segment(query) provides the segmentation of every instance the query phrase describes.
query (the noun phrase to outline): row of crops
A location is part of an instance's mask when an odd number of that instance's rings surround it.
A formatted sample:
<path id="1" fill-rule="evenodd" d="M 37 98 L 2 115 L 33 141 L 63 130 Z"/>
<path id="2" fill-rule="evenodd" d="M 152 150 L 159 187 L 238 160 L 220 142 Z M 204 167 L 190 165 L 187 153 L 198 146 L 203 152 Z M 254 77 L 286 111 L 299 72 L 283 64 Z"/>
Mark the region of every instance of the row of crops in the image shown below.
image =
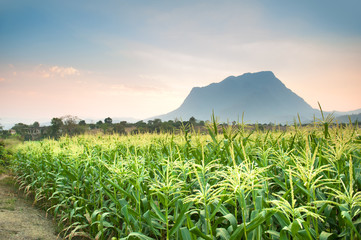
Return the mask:
<path id="1" fill-rule="evenodd" d="M 328 126 L 298 127 L 285 131 L 245 131 L 242 127 L 223 129 L 223 134 L 218 134 L 217 126 L 210 127 L 208 135 L 185 132 L 179 135 L 165 134 L 148 134 L 129 136 L 116 135 L 64 137 L 57 141 L 49 140 L 38 142 L 29 142 L 21 146 L 13 163 L 14 169 L 21 187 L 35 195 L 35 201 L 44 204 L 64 230 L 60 233 L 64 238 L 117 239 L 266 239 L 361 239 L 361 139 L 358 128 L 354 126 L 328 128 Z"/>

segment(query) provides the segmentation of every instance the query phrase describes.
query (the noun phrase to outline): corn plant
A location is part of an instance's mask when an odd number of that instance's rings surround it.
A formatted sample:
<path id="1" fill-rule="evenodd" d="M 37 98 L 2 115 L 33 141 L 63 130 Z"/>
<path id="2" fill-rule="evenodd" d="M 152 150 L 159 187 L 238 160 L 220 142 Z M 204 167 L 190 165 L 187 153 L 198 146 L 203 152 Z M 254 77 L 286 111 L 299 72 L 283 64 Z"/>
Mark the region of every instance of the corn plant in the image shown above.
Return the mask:
<path id="1" fill-rule="evenodd" d="M 361 239 L 361 144 L 360 131 L 357 125 L 342 126 L 332 123 L 332 116 L 327 116 L 311 126 L 304 126 L 297 122 L 285 131 L 278 129 L 265 131 L 248 129 L 243 123 L 233 126 L 219 127 L 214 116 L 208 127 L 208 134 L 200 134 L 185 125 L 180 134 L 166 133 L 122 136 L 116 135 L 86 135 L 25 143 L 18 148 L 12 164 L 19 186 L 30 196 L 34 196 L 34 202 L 47 209 L 47 213 L 52 215 L 62 229 L 58 236 L 67 239 L 77 238 L 94 239 L 179 239 L 183 240 L 209 239 L 245 239 L 249 240 L 272 239 L 339 239 L 352 240 Z"/>

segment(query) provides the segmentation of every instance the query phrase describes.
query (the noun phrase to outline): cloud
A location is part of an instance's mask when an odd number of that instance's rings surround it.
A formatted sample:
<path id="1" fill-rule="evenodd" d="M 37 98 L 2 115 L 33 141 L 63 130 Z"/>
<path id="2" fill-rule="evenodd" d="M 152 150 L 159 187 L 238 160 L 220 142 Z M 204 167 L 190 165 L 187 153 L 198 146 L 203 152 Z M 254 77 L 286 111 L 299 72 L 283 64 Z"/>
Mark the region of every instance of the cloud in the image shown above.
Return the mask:
<path id="1" fill-rule="evenodd" d="M 72 67 L 65 67 L 57 66 L 53 66 L 49 68 L 49 72 L 54 74 L 59 75 L 62 77 L 66 76 L 67 75 L 80 75 L 79 70 L 78 70 Z"/>
<path id="2" fill-rule="evenodd" d="M 80 71 L 72 67 L 54 66 L 53 66 L 46 68 L 43 65 L 39 64 L 36 69 L 37 73 L 41 75 L 41 77 L 45 78 L 58 77 L 74 76 L 78 76 L 80 75 Z"/>
<path id="3" fill-rule="evenodd" d="M 5 78 L 0 77 L 0 82 L 6 81 L 5 80 Z"/>

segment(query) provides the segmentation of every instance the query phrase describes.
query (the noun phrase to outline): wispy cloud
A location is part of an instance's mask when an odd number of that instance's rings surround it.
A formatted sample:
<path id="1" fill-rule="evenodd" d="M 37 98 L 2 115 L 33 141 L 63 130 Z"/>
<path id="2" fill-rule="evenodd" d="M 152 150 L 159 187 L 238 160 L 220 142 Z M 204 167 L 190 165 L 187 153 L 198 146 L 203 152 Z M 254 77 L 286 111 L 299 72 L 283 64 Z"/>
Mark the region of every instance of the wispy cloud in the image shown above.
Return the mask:
<path id="1" fill-rule="evenodd" d="M 36 72 L 38 75 L 39 73 L 41 77 L 46 78 L 59 77 L 74 76 L 78 76 L 80 75 L 80 71 L 79 70 L 72 67 L 56 66 L 46 67 L 40 64 L 36 68 Z"/>
<path id="2" fill-rule="evenodd" d="M 53 66 L 49 68 L 49 71 L 54 74 L 59 75 L 62 77 L 66 76 L 67 75 L 80 75 L 80 71 L 72 67 L 65 67 L 57 66 Z"/>
<path id="3" fill-rule="evenodd" d="M 0 77 L 0 82 L 6 81 L 5 80 L 5 78 Z"/>

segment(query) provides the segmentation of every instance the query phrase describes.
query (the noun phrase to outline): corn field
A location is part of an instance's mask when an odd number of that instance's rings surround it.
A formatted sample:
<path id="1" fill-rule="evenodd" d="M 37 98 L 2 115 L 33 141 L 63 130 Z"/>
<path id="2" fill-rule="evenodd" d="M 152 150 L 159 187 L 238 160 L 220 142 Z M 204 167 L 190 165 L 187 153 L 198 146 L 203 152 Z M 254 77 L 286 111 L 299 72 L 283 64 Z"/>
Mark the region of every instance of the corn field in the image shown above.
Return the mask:
<path id="1" fill-rule="evenodd" d="M 273 130 L 265 132 L 244 130 L 243 126 L 224 128 L 219 134 L 219 126 L 210 124 L 206 135 L 190 131 L 179 134 L 146 134 L 126 136 L 111 135 L 63 137 L 59 140 L 46 140 L 39 142 L 28 142 L 20 146 L 13 164 L 14 171 L 21 188 L 35 196 L 35 202 L 43 204 L 63 229 L 59 236 L 68 239 L 180 239 L 186 240 L 241 239 L 253 240 L 264 239 L 361 239 L 361 139 L 359 127 L 350 125 L 331 127 L 326 123 L 303 127 L 297 124 L 288 131 Z"/>

